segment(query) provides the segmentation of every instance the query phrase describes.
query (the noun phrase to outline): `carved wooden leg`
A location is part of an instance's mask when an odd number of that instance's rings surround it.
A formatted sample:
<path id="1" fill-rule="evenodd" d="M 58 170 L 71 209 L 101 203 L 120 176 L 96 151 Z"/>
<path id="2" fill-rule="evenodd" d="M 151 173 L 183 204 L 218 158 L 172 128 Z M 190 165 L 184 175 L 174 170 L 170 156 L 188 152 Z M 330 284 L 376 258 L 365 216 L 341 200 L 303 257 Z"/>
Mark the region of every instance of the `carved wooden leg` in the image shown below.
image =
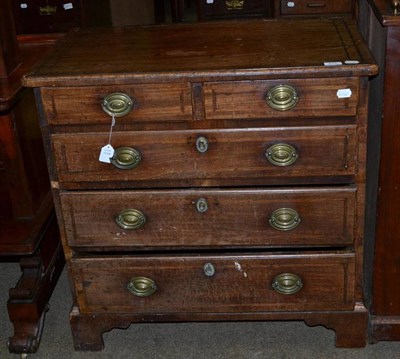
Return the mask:
<path id="1" fill-rule="evenodd" d="M 96 320 L 96 316 L 90 316 L 80 315 L 77 308 L 73 308 L 70 314 L 70 322 L 75 350 L 82 351 L 101 351 L 104 347 L 104 342 L 102 336 L 104 329 L 102 325 Z"/>
<path id="2" fill-rule="evenodd" d="M 49 226 L 45 227 L 45 231 L 40 245 L 33 257 L 21 259 L 20 264 L 22 274 L 15 288 L 10 289 L 10 296 L 7 304 L 9 316 L 14 328 L 14 335 L 9 338 L 8 345 L 10 352 L 17 353 L 33 353 L 37 351 L 40 342 L 46 310 L 48 309 L 48 302 L 64 266 L 64 258 L 59 238 L 58 227 L 54 216 L 49 221 Z"/>
<path id="3" fill-rule="evenodd" d="M 104 347 L 104 343 L 102 335 L 105 332 L 115 328 L 126 329 L 130 326 L 133 320 L 129 315 L 114 316 L 112 315 L 80 315 L 78 308 L 73 307 L 70 313 L 70 322 L 73 338 L 75 350 L 86 351 L 101 351 Z"/>
<path id="4" fill-rule="evenodd" d="M 102 336 L 103 333 L 115 328 L 122 329 L 126 329 L 133 323 L 142 321 L 140 316 L 132 314 L 133 315 L 111 315 L 107 314 L 93 315 L 81 315 L 77 307 L 73 307 L 70 313 L 70 322 L 73 338 L 75 350 L 86 351 L 101 351 L 104 347 L 104 342 Z"/>
<path id="5" fill-rule="evenodd" d="M 368 316 L 366 309 L 362 304 L 358 304 L 353 312 L 346 312 L 342 313 L 338 312 L 325 313 L 321 313 L 316 316 L 305 317 L 305 323 L 311 326 L 321 325 L 334 330 L 336 334 L 336 347 L 341 348 L 362 348 L 366 346 L 367 340 Z"/>
<path id="6" fill-rule="evenodd" d="M 7 345 L 10 351 L 10 352 L 22 354 L 25 353 L 35 353 L 38 349 L 42 334 L 45 316 L 45 311 L 43 311 L 39 319 L 34 319 L 30 320 L 28 319 L 17 321 L 14 320 L 12 323 L 14 328 L 14 336 L 9 338 Z"/>

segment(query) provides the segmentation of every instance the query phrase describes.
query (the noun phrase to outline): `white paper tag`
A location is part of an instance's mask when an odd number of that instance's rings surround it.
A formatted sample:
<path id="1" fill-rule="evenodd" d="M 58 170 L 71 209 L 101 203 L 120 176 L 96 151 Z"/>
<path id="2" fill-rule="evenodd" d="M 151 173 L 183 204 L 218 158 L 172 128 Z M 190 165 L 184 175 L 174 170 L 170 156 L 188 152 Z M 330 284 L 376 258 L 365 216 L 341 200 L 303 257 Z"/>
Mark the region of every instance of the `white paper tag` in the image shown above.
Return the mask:
<path id="1" fill-rule="evenodd" d="M 351 89 L 347 88 L 348 89 L 339 89 L 337 92 L 337 97 L 340 98 L 350 98 L 352 94 L 352 93 Z"/>
<path id="2" fill-rule="evenodd" d="M 68 10 L 73 9 L 73 4 L 71 3 L 67 3 L 63 4 L 63 6 L 64 10 Z"/>
<path id="3" fill-rule="evenodd" d="M 20 6 L 21 9 L 25 9 L 29 7 L 28 6 L 26 3 L 21 3 Z"/>
<path id="4" fill-rule="evenodd" d="M 295 2 L 291 1 L 290 1 L 288 2 L 287 3 L 287 7 L 291 8 L 295 7 Z"/>
<path id="5" fill-rule="evenodd" d="M 341 61 L 336 61 L 332 62 L 324 62 L 324 66 L 339 66 L 343 65 Z"/>
<path id="6" fill-rule="evenodd" d="M 109 144 L 108 144 L 102 148 L 100 152 L 99 161 L 102 162 L 107 163 L 111 163 L 110 159 L 112 158 L 114 154 L 114 150 L 112 146 Z"/>
<path id="7" fill-rule="evenodd" d="M 346 60 L 344 63 L 347 65 L 355 65 L 359 64 L 359 61 L 357 60 Z"/>

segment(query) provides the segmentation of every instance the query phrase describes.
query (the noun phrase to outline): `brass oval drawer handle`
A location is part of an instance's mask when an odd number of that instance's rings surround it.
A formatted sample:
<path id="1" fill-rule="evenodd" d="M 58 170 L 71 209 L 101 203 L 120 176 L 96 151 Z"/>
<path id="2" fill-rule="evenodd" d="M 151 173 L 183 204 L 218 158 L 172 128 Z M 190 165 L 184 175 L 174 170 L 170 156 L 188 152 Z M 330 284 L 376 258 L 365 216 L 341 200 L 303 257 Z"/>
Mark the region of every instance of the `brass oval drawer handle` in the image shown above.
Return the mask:
<path id="1" fill-rule="evenodd" d="M 146 297 L 151 295 L 155 293 L 158 288 L 154 280 L 151 279 L 146 277 L 134 277 L 128 282 L 127 287 L 128 291 L 132 294 L 136 296 L 142 297 Z"/>
<path id="2" fill-rule="evenodd" d="M 299 155 L 294 147 L 288 144 L 283 143 L 279 143 L 273 145 L 266 150 L 265 155 L 266 159 L 272 164 L 276 166 L 282 167 L 289 166 L 296 162 L 299 156 Z"/>
<path id="3" fill-rule="evenodd" d="M 209 142 L 207 138 L 203 136 L 201 136 L 197 138 L 196 143 L 196 148 L 198 152 L 203 153 L 207 152 L 209 147 Z"/>
<path id="4" fill-rule="evenodd" d="M 141 228 L 146 222 L 146 218 L 144 214 L 140 211 L 135 209 L 126 209 L 122 211 L 115 217 L 115 221 L 117 225 L 125 230 L 135 230 Z"/>
<path id="5" fill-rule="evenodd" d="M 126 115 L 131 112 L 133 106 L 133 102 L 131 98 L 127 94 L 121 93 L 111 93 L 104 98 L 101 104 L 103 111 L 107 114 L 111 116 L 117 117 L 121 117 Z"/>
<path id="6" fill-rule="evenodd" d="M 282 273 L 275 277 L 272 284 L 272 288 L 277 292 L 281 294 L 288 295 L 294 294 L 301 290 L 303 286 L 303 282 L 301 277 L 295 274 L 291 273 Z"/>
<path id="7" fill-rule="evenodd" d="M 294 209 L 288 208 L 281 208 L 274 211 L 271 215 L 269 219 L 269 224 L 275 229 L 281 231 L 289 231 L 294 229 L 300 224 L 301 220 L 298 213 Z"/>
<path id="8" fill-rule="evenodd" d="M 273 109 L 279 111 L 286 111 L 291 109 L 296 106 L 298 101 L 298 97 L 296 89 L 289 85 L 277 85 L 270 89 L 267 94 L 265 99 L 267 104 Z"/>
<path id="9" fill-rule="evenodd" d="M 127 147 L 122 147 L 115 149 L 113 157 L 110 160 L 111 164 L 117 168 L 126 170 L 136 168 L 140 164 L 141 160 L 141 155 L 139 151 L 133 148 Z"/>

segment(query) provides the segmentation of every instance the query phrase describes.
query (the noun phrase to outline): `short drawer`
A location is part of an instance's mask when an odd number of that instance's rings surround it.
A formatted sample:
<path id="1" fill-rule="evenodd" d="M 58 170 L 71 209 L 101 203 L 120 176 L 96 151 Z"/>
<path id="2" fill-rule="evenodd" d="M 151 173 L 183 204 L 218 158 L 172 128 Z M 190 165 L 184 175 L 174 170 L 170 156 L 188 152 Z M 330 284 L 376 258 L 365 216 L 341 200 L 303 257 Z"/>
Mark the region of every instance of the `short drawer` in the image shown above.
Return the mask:
<path id="1" fill-rule="evenodd" d="M 322 116 L 356 116 L 358 102 L 359 82 L 358 78 L 340 78 L 320 79 L 298 79 L 246 81 L 240 82 L 210 82 L 204 84 L 204 96 L 206 119 L 268 118 L 282 118 L 283 124 L 285 118 L 304 116 L 308 118 Z"/>
<path id="2" fill-rule="evenodd" d="M 117 150 L 115 160 L 110 163 L 99 162 L 100 149 L 108 142 L 109 133 L 52 134 L 52 145 L 61 188 L 85 188 L 118 187 L 123 188 L 158 186 L 170 187 L 273 184 L 304 183 L 348 183 L 350 177 L 356 173 L 357 153 L 357 134 L 355 126 L 327 126 L 325 127 L 268 128 L 253 129 L 186 131 L 113 132 L 111 144 Z"/>
<path id="3" fill-rule="evenodd" d="M 355 266 L 354 254 L 284 254 L 193 256 L 106 257 L 96 258 L 72 259 L 71 264 L 72 276 L 76 291 L 79 309 L 82 314 L 101 313 L 187 313 L 281 311 L 326 310 L 352 310 L 354 306 Z"/>
<path id="4" fill-rule="evenodd" d="M 280 8 L 282 15 L 302 15 L 335 14 L 342 14 L 344 13 L 351 14 L 353 10 L 353 1 L 349 0 L 285 0 L 280 0 L 281 7 Z"/>
<path id="5" fill-rule="evenodd" d="M 197 10 L 200 21 L 207 20 L 241 18 L 268 17 L 269 11 L 268 0 L 204 0 L 197 0 Z"/>
<path id="6" fill-rule="evenodd" d="M 355 220 L 356 189 L 352 187 L 306 189 L 298 188 L 285 189 L 207 190 L 189 190 L 97 191 L 60 193 L 61 204 L 68 244 L 73 247 L 80 247 L 92 250 L 124 250 L 158 248 L 269 247 L 336 246 L 352 245 Z"/>
<path id="7" fill-rule="evenodd" d="M 169 84 L 143 84 L 111 86 L 55 88 L 42 88 L 42 100 L 47 120 L 50 125 L 111 125 L 111 115 L 105 111 L 114 111 L 117 116 L 124 115 L 116 118 L 118 124 L 124 124 L 133 123 L 137 124 L 158 121 L 192 121 L 192 106 L 191 85 L 187 83 L 173 83 Z M 110 96 L 104 110 L 102 105 L 107 96 Z"/>

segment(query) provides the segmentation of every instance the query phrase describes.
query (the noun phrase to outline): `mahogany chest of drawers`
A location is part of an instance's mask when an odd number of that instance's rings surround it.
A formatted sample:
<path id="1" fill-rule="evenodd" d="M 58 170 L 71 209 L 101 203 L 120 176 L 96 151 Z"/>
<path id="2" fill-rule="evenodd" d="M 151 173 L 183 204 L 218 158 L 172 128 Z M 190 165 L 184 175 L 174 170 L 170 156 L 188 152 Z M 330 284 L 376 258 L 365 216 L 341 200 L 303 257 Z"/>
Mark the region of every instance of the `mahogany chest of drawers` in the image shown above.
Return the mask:
<path id="1" fill-rule="evenodd" d="M 86 30 L 73 31 L 36 71 L 25 77 L 25 84 L 35 88 L 52 185 L 73 294 L 73 305 L 70 316 L 75 348 L 83 350 L 100 350 L 103 346 L 102 333 L 115 327 L 126 327 L 135 322 L 153 321 L 280 320 L 303 320 L 310 325 L 323 325 L 336 330 L 338 347 L 365 346 L 367 317 L 362 294 L 363 234 L 368 76 L 377 73 L 377 68 L 353 24 L 344 20 L 316 20 L 250 21 Z"/>

